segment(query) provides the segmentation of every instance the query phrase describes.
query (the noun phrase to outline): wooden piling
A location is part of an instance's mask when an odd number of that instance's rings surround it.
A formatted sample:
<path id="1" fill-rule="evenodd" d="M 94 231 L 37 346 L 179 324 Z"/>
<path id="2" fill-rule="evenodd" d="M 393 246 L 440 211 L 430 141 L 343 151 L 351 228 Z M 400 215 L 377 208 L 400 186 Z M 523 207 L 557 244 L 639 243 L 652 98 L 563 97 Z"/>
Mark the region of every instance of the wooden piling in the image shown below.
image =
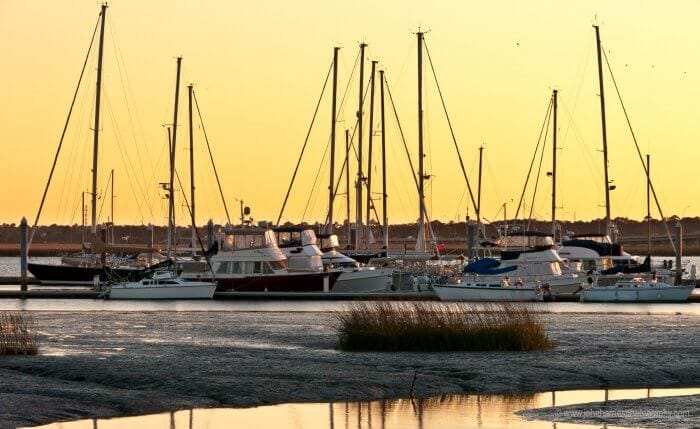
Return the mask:
<path id="1" fill-rule="evenodd" d="M 683 251 L 683 228 L 680 219 L 678 219 L 675 224 L 676 232 L 676 257 L 675 266 L 676 270 L 675 279 L 675 284 L 682 284 L 682 269 L 681 262 Z"/>
<path id="2" fill-rule="evenodd" d="M 20 278 L 21 290 L 22 292 L 26 292 L 28 290 L 27 285 L 27 270 L 28 248 L 28 226 L 27 219 L 23 217 L 20 224 L 20 264 L 21 280 Z"/>

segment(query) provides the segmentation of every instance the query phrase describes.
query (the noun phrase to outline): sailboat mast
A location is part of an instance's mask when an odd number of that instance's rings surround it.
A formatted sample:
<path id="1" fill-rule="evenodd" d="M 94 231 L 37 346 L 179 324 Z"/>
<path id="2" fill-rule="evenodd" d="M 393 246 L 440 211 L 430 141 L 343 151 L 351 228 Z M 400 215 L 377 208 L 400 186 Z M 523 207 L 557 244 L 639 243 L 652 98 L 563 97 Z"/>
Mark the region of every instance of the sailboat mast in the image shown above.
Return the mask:
<path id="1" fill-rule="evenodd" d="M 381 142 L 382 164 L 382 205 L 383 223 L 382 221 L 383 229 L 383 245 L 386 250 L 389 246 L 388 229 L 387 198 L 386 153 L 385 126 L 385 110 L 384 87 L 384 70 L 379 70 L 380 78 L 380 107 L 381 129 Z"/>
<path id="2" fill-rule="evenodd" d="M 168 243 L 168 256 L 172 256 L 172 246 L 176 244 L 176 233 L 174 221 L 175 209 L 174 201 L 175 197 L 174 186 L 175 164 L 177 127 L 179 100 L 179 94 L 181 67 L 182 57 L 177 57 L 176 61 L 177 63 L 174 108 L 174 113 L 172 129 L 172 134 L 170 144 L 170 166 L 169 189 L 169 223 L 168 228 L 169 232 Z"/>
<path id="3" fill-rule="evenodd" d="M 355 249 L 359 249 L 361 244 L 362 228 L 362 204 L 363 168 L 362 156 L 363 150 L 362 146 L 363 126 L 363 102 L 364 88 L 363 84 L 364 78 L 364 65 L 365 49 L 368 44 L 360 43 L 360 61 L 359 84 L 358 109 L 357 113 L 358 127 L 358 168 L 356 188 L 356 226 Z"/>
<path id="4" fill-rule="evenodd" d="M 650 155 L 648 154 L 646 155 L 647 169 L 646 167 L 647 175 L 647 214 L 648 246 L 648 256 L 651 256 L 651 218 L 650 193 L 651 189 L 650 170 Z"/>
<path id="5" fill-rule="evenodd" d="M 552 206 L 551 210 L 552 220 L 552 236 L 553 240 L 556 240 L 556 193 L 557 161 L 557 98 L 558 92 L 555 88 L 552 95 L 552 105 L 553 125 L 552 134 L 553 138 L 552 149 L 552 200 L 551 202 Z"/>
<path id="6" fill-rule="evenodd" d="M 368 138 L 368 158 L 367 181 L 366 217 L 366 228 L 370 229 L 370 224 L 372 200 L 371 190 L 372 168 L 373 137 L 374 103 L 376 68 L 377 61 L 372 61 L 371 66 L 370 106 Z M 365 234 L 365 242 L 367 248 L 369 244 L 369 234 Z"/>
<path id="7" fill-rule="evenodd" d="M 100 115 L 100 108 L 102 81 L 102 71 L 104 44 L 104 35 L 106 12 L 108 6 L 105 2 L 101 7 L 101 14 L 100 31 L 98 55 L 95 104 L 93 148 L 92 178 L 91 211 L 91 233 L 97 234 L 97 171 L 98 165 L 99 143 Z"/>
<path id="8" fill-rule="evenodd" d="M 599 27 L 595 24 L 594 26 L 596 37 L 596 39 L 599 86 L 601 113 L 602 137 L 603 146 L 604 168 L 605 191 L 606 225 L 607 232 L 610 234 L 613 229 L 611 221 L 610 192 L 610 185 L 608 167 L 608 156 L 607 137 L 604 90 L 603 76 L 602 55 Z M 616 237 L 613 237 L 613 241 L 616 241 Z"/>
<path id="9" fill-rule="evenodd" d="M 189 152 L 190 174 L 190 192 L 191 196 L 190 199 L 191 221 L 191 246 L 194 250 L 197 239 L 195 207 L 195 181 L 194 158 L 193 144 L 194 140 L 193 133 L 194 135 L 193 126 L 193 84 L 188 84 L 188 106 L 189 138 Z"/>
<path id="10" fill-rule="evenodd" d="M 477 255 L 478 257 L 479 238 L 481 226 L 481 199 L 482 179 L 482 175 L 483 153 L 484 147 L 482 144 L 479 149 L 479 157 L 478 176 L 477 203 L 476 212 L 477 222 L 476 229 L 477 251 Z"/>
<path id="11" fill-rule="evenodd" d="M 418 238 L 416 247 L 416 251 L 421 252 L 425 252 L 425 228 L 424 183 L 424 159 L 423 136 L 423 72 L 422 57 L 424 32 L 417 32 L 417 56 L 418 96 L 418 174 L 419 196 L 419 227 Z"/>
<path id="12" fill-rule="evenodd" d="M 335 174 L 336 130 L 337 106 L 337 87 L 338 65 L 338 55 L 339 47 L 334 47 L 333 54 L 333 69 L 332 92 L 331 125 L 330 157 L 329 186 L 328 221 L 327 233 L 333 234 L 333 213 Z"/>
<path id="13" fill-rule="evenodd" d="M 350 140 L 349 131 L 347 128 L 345 131 L 345 147 L 346 179 L 346 235 L 346 244 L 349 248 L 351 241 L 351 228 L 350 211 L 351 213 L 350 204 L 350 164 L 349 160 L 350 156 Z"/>

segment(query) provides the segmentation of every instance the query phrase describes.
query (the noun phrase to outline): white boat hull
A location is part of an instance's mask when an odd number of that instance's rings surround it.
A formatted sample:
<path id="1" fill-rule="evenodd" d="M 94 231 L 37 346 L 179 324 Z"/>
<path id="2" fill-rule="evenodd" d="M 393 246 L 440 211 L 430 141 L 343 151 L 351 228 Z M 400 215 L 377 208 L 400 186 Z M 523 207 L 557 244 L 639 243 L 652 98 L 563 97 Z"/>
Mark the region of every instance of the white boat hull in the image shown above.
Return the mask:
<path id="1" fill-rule="evenodd" d="M 582 291 L 580 301 L 583 302 L 685 302 L 694 289 L 692 284 L 687 286 L 655 287 L 624 288 L 610 287 L 596 287 L 588 288 Z"/>
<path id="2" fill-rule="evenodd" d="M 109 293 L 110 299 L 130 299 L 141 300 L 172 299 L 212 299 L 216 288 L 216 284 L 208 283 L 198 283 L 192 282 L 192 284 L 184 285 L 179 284 L 173 285 L 139 286 L 128 286 L 118 285 L 112 286 Z"/>
<path id="3" fill-rule="evenodd" d="M 533 288 L 503 287 L 492 287 L 462 286 L 457 284 L 455 285 L 433 285 L 432 288 L 440 299 L 442 301 L 475 301 L 498 302 L 518 302 L 541 301 L 542 297 L 538 290 Z"/>
<path id="4" fill-rule="evenodd" d="M 361 293 L 384 292 L 391 289 L 392 279 L 392 269 L 376 269 L 372 270 L 366 269 L 360 269 L 358 270 L 349 270 L 343 271 L 333 287 L 330 293 Z"/>

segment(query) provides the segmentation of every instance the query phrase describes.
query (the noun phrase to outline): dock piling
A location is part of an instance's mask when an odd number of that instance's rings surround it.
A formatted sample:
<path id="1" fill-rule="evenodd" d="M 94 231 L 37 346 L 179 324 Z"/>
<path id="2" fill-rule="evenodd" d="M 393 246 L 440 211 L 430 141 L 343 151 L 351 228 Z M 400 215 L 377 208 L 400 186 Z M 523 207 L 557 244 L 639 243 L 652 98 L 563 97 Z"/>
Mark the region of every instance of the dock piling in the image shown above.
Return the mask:
<path id="1" fill-rule="evenodd" d="M 20 255 L 21 291 L 26 293 L 27 289 L 27 270 L 28 248 L 28 225 L 26 217 L 23 217 L 20 224 Z"/>
<path id="2" fill-rule="evenodd" d="M 682 269 L 681 262 L 683 251 L 683 228 L 680 219 L 678 219 L 675 224 L 676 232 L 676 257 L 675 266 L 676 270 L 675 277 L 675 284 L 682 284 Z"/>

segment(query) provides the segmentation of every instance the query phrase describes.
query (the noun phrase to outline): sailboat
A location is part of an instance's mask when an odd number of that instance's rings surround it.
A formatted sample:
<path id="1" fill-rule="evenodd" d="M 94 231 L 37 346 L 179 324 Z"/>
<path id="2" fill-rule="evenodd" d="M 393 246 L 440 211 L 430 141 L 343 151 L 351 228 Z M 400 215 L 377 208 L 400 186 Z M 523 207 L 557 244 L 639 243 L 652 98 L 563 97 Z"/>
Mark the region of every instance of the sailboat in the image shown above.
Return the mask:
<path id="1" fill-rule="evenodd" d="M 100 119 L 100 109 L 105 21 L 107 9 L 107 5 L 103 4 L 100 11 L 98 57 L 97 67 L 93 145 L 92 174 L 90 251 L 78 257 L 65 259 L 60 265 L 54 264 L 42 264 L 30 262 L 26 265 L 30 273 L 42 283 L 55 284 L 75 284 L 84 285 L 107 281 L 111 279 L 136 280 L 140 279 L 153 269 L 161 268 L 170 264 L 169 260 L 159 262 L 153 266 L 148 266 L 154 254 L 158 253 L 158 249 L 141 247 L 106 245 L 106 233 L 102 238 L 98 237 L 97 212 L 97 204 L 98 192 L 97 185 Z M 128 258 L 119 259 L 114 257 L 115 253 L 148 254 L 150 257 L 135 260 Z M 44 193 L 34 226 L 37 224 L 54 170 L 52 169 Z M 141 265 L 134 263 L 140 261 Z"/>
<path id="2" fill-rule="evenodd" d="M 595 282 L 581 292 L 580 301 L 585 302 L 686 302 L 695 287 L 695 284 L 683 285 L 674 285 L 658 280 L 656 274 L 650 264 L 652 250 L 651 245 L 651 225 L 650 192 L 651 185 L 650 174 L 650 156 L 647 154 L 647 215 L 648 253 L 647 258 L 648 280 L 641 277 L 619 280 L 611 285 L 601 285 Z"/>

